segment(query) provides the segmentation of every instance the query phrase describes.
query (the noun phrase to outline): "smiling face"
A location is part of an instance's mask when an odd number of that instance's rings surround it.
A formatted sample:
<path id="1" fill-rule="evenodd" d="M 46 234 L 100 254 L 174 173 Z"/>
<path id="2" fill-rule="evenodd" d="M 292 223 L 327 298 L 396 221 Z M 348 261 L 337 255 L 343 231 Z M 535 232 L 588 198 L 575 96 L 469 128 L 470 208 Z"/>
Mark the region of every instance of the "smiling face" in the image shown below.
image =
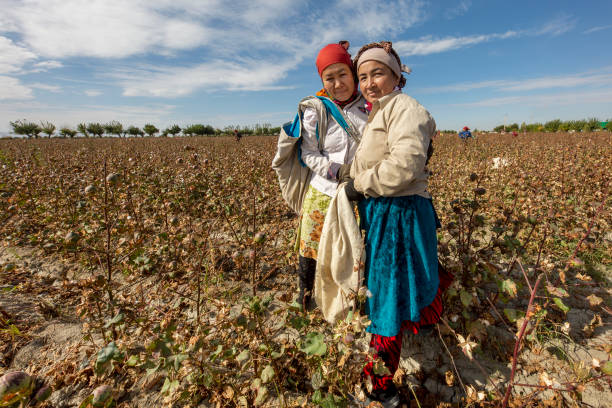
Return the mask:
<path id="1" fill-rule="evenodd" d="M 328 94 L 334 99 L 341 101 L 346 101 L 353 95 L 355 88 L 355 84 L 353 75 L 349 67 L 343 63 L 336 63 L 331 65 L 330 65 L 323 70 L 321 74 L 323 85 Z"/>
<path id="2" fill-rule="evenodd" d="M 399 85 L 399 79 L 391 70 L 388 66 L 380 62 L 373 60 L 368 60 L 359 65 L 358 71 L 357 73 L 362 94 L 368 102 L 373 103 L 382 97 L 392 92 L 397 85 Z"/>

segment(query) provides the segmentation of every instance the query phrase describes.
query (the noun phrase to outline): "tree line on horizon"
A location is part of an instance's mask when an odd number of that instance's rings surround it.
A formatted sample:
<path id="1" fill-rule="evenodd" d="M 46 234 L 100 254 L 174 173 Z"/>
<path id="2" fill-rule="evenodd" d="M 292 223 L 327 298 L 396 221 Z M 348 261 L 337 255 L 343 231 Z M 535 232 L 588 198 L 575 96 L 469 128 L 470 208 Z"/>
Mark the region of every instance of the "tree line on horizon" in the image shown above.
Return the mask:
<path id="1" fill-rule="evenodd" d="M 612 131 L 612 118 L 605 121 L 601 121 L 596 118 L 591 118 L 587 119 L 562 121 L 561 119 L 556 119 L 543 123 L 538 122 L 528 124 L 524 121 L 520 125 L 517 123 L 498 125 L 491 130 L 494 132 L 513 132 L 513 131 L 525 133 L 545 132 L 552 133 L 560 131 L 565 132 L 573 131 L 580 132 L 590 132 L 598 130 L 598 129 Z M 440 130 L 440 133 L 458 133 L 454 130 Z M 472 129 L 475 133 L 487 130 Z"/>
<path id="2" fill-rule="evenodd" d="M 524 133 L 543 132 L 549 132 L 553 133 L 558 131 L 565 132 L 571 131 L 582 132 L 592 132 L 598 130 L 598 129 L 612 131 L 612 118 L 602 122 L 596 118 L 591 118 L 587 119 L 562 121 L 561 119 L 556 119 L 543 123 L 536 122 L 528 124 L 523 121 L 520 125 L 517 123 L 513 123 L 509 125 L 499 125 L 492 129 L 496 132 L 509 131 L 515 131 Z"/>
<path id="3" fill-rule="evenodd" d="M 194 124 L 181 127 L 175 124 L 160 131 L 155 125 L 148 123 L 141 128 L 133 125 L 125 127 L 118 121 L 114 120 L 104 124 L 96 122 L 84 123 L 79 123 L 76 128 L 64 127 L 57 129 L 55 125 L 48 121 L 34 122 L 25 119 L 10 122 L 13 133 L 30 138 L 38 138 L 43 133 L 49 138 L 56 136 L 67 138 L 73 138 L 79 134 L 86 138 L 93 137 L 113 136 L 120 137 L 142 137 L 146 135 L 150 137 L 159 136 L 163 137 L 190 136 L 219 136 L 232 134 L 237 131 L 244 135 L 274 135 L 280 133 L 280 127 L 272 127 L 270 123 L 258 124 L 250 126 L 229 125 L 222 129 L 215 128 L 210 125 Z"/>

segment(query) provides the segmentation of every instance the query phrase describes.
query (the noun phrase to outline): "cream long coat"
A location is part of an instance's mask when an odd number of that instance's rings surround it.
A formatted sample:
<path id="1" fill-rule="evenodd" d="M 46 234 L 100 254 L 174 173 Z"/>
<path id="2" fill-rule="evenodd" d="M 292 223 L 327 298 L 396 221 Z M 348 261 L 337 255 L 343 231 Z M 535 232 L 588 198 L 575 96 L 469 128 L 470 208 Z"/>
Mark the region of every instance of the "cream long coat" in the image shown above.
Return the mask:
<path id="1" fill-rule="evenodd" d="M 427 110 L 413 98 L 398 90 L 381 98 L 374 103 L 354 158 L 350 173 L 354 181 L 355 189 L 363 193 L 368 197 L 377 197 L 382 196 L 393 197 L 413 195 L 419 195 L 427 198 L 431 197 L 427 190 L 429 173 L 426 167 L 427 153 L 430 141 L 436 130 L 436 123 Z"/>

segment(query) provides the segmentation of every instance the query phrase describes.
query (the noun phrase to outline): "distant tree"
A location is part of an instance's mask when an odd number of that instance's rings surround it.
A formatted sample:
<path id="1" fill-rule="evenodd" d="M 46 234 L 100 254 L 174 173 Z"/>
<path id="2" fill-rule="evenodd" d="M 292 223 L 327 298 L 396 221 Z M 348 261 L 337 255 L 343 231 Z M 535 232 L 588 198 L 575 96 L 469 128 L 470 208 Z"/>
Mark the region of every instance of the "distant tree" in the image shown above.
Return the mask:
<path id="1" fill-rule="evenodd" d="M 520 132 L 524 133 L 527 132 L 527 126 L 526 122 L 522 122 L 520 126 Z"/>
<path id="2" fill-rule="evenodd" d="M 206 125 L 204 129 L 205 134 L 208 135 L 214 135 L 215 133 L 215 128 L 210 125 Z"/>
<path id="3" fill-rule="evenodd" d="M 65 138 L 67 137 L 74 138 L 74 137 L 77 133 L 77 131 L 67 127 L 62 127 L 59 132 L 60 132 L 61 136 Z"/>
<path id="4" fill-rule="evenodd" d="M 121 137 L 124 133 L 124 129 L 122 124 L 119 122 L 114 120 L 112 121 L 107 123 L 103 125 L 105 132 L 108 134 L 116 135 L 117 137 Z"/>
<path id="5" fill-rule="evenodd" d="M 191 136 L 194 134 L 193 130 L 193 126 L 195 125 L 189 125 L 185 127 L 183 127 L 182 132 L 185 136 Z"/>
<path id="6" fill-rule="evenodd" d="M 234 125 L 228 125 L 224 127 L 223 132 L 223 133 L 228 134 L 233 134 L 234 130 L 240 130 L 240 126 Z"/>
<path id="7" fill-rule="evenodd" d="M 570 130 L 570 125 L 571 125 L 569 121 L 562 121 L 559 126 L 559 131 L 566 132 Z"/>
<path id="8" fill-rule="evenodd" d="M 280 134 L 281 127 L 273 127 L 269 129 L 269 133 L 268 134 L 272 135 L 276 135 Z"/>
<path id="9" fill-rule="evenodd" d="M 606 126 L 606 130 L 611 131 L 612 131 L 612 119 L 608 119 L 607 122 Z"/>
<path id="10" fill-rule="evenodd" d="M 30 122 L 24 119 L 13 122 L 9 122 L 12 128 L 14 133 L 20 135 L 24 135 L 30 138 L 34 137 L 37 138 L 42 131 L 39 125 L 33 122 Z"/>
<path id="11" fill-rule="evenodd" d="M 87 125 L 84 123 L 80 123 L 77 125 L 77 129 L 84 137 L 88 138 L 89 137 L 89 133 L 87 129 Z"/>
<path id="12" fill-rule="evenodd" d="M 596 118 L 590 118 L 585 121 L 585 126 L 583 127 L 583 131 L 590 132 L 592 132 L 599 128 L 599 123 L 600 121 Z"/>
<path id="13" fill-rule="evenodd" d="M 127 130 L 127 134 L 128 134 L 135 137 L 138 136 L 144 136 L 144 132 L 139 128 L 134 126 L 130 126 Z"/>
<path id="14" fill-rule="evenodd" d="M 586 121 L 584 120 L 575 120 L 571 121 L 571 130 L 578 131 L 582 131 L 586 124 Z"/>
<path id="15" fill-rule="evenodd" d="M 193 135 L 202 136 L 206 134 L 206 128 L 204 125 L 200 124 L 195 124 L 187 126 L 183 129 L 183 133 L 187 135 Z"/>
<path id="16" fill-rule="evenodd" d="M 498 125 L 500 126 L 496 126 L 493 130 L 496 132 L 500 132 L 504 131 L 505 127 L 505 125 Z"/>
<path id="17" fill-rule="evenodd" d="M 89 123 L 87 126 L 87 131 L 92 134 L 98 137 L 102 137 L 104 133 L 104 128 L 102 124 L 98 123 Z"/>
<path id="18" fill-rule="evenodd" d="M 173 136 L 174 137 L 181 132 L 181 128 L 177 125 L 176 124 L 172 126 L 167 128 L 164 132 L 167 134 L 165 135 L 169 134 Z"/>
<path id="19" fill-rule="evenodd" d="M 153 125 L 151 124 L 146 124 L 143 126 L 143 130 L 149 137 L 153 136 L 159 132 L 159 129 Z"/>
<path id="20" fill-rule="evenodd" d="M 263 135 L 270 134 L 271 123 L 267 123 L 259 124 L 259 123 L 254 126 L 254 134 L 259 135 Z"/>
<path id="21" fill-rule="evenodd" d="M 547 122 L 544 124 L 544 128 L 546 132 L 556 132 L 558 131 L 561 124 L 561 120 L 560 119 L 556 119 Z"/>
<path id="22" fill-rule="evenodd" d="M 40 127 L 42 131 L 42 133 L 48 134 L 48 138 L 51 138 L 56 129 L 55 125 L 48 121 L 41 121 Z"/>
<path id="23" fill-rule="evenodd" d="M 508 131 L 517 131 L 519 130 L 519 126 L 518 123 L 513 123 L 506 127 L 507 132 Z"/>

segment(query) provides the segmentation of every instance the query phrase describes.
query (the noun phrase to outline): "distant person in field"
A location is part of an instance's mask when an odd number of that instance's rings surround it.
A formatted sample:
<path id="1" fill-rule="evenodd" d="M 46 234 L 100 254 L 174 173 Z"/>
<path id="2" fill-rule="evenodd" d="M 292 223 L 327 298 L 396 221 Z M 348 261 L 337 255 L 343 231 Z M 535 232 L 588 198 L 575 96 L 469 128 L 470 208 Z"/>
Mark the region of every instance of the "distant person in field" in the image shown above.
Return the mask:
<path id="1" fill-rule="evenodd" d="M 466 140 L 470 138 L 473 138 L 473 136 L 469 128 L 470 127 L 465 126 L 459 134 L 458 134 L 460 139 L 462 140 Z"/>
<path id="2" fill-rule="evenodd" d="M 365 283 L 369 291 L 365 308 L 371 323 L 366 330 L 372 334 L 370 347 L 389 369 L 389 374 L 376 374 L 372 361 L 364 367 L 362 378 L 373 387 L 366 392 L 370 401 L 378 401 L 385 407 L 399 407 L 400 399 L 392 379 L 399 363 L 403 334 L 423 332 L 424 336 L 432 336 L 427 330 L 439 321 L 442 310 L 442 290 L 449 286 L 452 278 L 438 263 L 436 230 L 439 224 L 428 189 L 429 172 L 426 166 L 429 158 L 430 143 L 436 132 L 436 123 L 428 111 L 414 99 L 401 91 L 407 81 L 401 73 L 408 71 L 389 41 L 367 44 L 359 50 L 354 62 L 361 91 L 370 106 L 371 112 L 350 170 L 350 179 L 344 188 L 348 198 L 358 202 L 360 228 L 365 231 Z"/>
<path id="3" fill-rule="evenodd" d="M 326 213 L 332 199 L 335 195 L 339 182 L 347 173 L 357 147 L 358 142 L 333 120 L 328 112 L 328 126 L 322 151 L 318 146 L 318 118 L 314 109 L 308 107 L 303 114 L 302 130 L 301 159 L 313 172 L 304 200 L 298 227 L 299 260 L 298 264 L 299 290 L 297 301 L 309 309 L 314 308 L 313 289 L 315 276 L 318 246 Z M 316 66 L 324 88 L 315 94 L 320 97 L 329 98 L 361 134 L 366 123 L 368 114 L 364 106 L 365 102 L 357 87 L 357 81 L 353 73 L 353 64 L 348 50 L 349 44 L 346 40 L 339 43 L 327 45 L 321 49 L 316 58 Z"/>
<path id="4" fill-rule="evenodd" d="M 241 131 L 240 133 L 236 128 L 234 131 L 235 140 L 239 143 L 242 137 Z"/>

